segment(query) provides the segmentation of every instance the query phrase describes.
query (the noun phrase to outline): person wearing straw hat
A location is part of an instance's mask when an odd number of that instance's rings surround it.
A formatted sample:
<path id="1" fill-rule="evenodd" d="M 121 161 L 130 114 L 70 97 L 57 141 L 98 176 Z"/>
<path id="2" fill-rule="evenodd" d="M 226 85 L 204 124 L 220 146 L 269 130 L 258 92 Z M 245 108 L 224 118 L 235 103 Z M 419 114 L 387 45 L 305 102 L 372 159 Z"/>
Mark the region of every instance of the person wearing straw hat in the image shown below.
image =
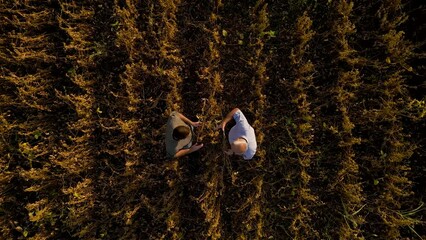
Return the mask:
<path id="1" fill-rule="evenodd" d="M 246 160 L 252 159 L 256 152 L 257 146 L 255 133 L 253 128 L 248 122 L 246 118 L 239 108 L 234 108 L 223 120 L 217 127 L 217 129 L 222 129 L 223 132 L 225 132 L 225 127 L 228 122 L 233 118 L 237 124 L 232 127 L 228 134 L 228 138 L 231 148 L 225 151 L 226 154 L 231 155 L 233 154 L 242 156 Z"/>
<path id="2" fill-rule="evenodd" d="M 170 157 L 180 157 L 196 151 L 203 147 L 203 144 L 198 144 L 193 145 L 194 135 L 193 128 L 201 125 L 201 122 L 193 122 L 177 111 L 173 111 L 169 116 L 166 128 L 166 134 L 165 139 L 167 155 Z"/>

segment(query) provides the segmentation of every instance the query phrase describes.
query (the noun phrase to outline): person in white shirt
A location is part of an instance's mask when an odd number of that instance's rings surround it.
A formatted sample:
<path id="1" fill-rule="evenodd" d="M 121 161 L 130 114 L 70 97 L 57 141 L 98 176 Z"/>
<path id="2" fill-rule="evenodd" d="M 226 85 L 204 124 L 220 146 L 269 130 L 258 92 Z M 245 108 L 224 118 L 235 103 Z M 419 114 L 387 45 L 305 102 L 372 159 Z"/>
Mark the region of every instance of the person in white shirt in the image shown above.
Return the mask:
<path id="1" fill-rule="evenodd" d="M 238 108 L 234 108 L 223 120 L 217 127 L 217 129 L 221 129 L 224 133 L 226 124 L 233 118 L 237 125 L 233 126 L 229 132 L 228 137 L 231 148 L 225 151 L 226 154 L 230 155 L 234 154 L 242 156 L 246 160 L 252 159 L 256 152 L 257 145 L 256 138 L 254 130 L 247 120 L 243 113 Z"/>

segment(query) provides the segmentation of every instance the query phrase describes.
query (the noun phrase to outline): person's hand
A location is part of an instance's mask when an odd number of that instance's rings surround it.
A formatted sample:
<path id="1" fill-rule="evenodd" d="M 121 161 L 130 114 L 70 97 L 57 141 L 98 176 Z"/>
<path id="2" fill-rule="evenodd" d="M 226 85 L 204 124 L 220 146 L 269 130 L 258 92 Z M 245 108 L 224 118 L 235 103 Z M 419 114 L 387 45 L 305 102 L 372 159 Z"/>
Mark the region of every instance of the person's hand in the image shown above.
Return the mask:
<path id="1" fill-rule="evenodd" d="M 203 147 L 203 144 L 201 143 L 197 143 L 190 148 L 191 150 L 191 152 L 193 152 L 197 151 Z"/>
<path id="2" fill-rule="evenodd" d="M 216 130 L 222 129 L 223 133 L 225 130 L 226 123 L 222 122 L 216 127 Z"/>
<path id="3" fill-rule="evenodd" d="M 225 150 L 224 153 L 228 155 L 232 155 L 233 153 L 232 149 L 227 149 L 229 150 Z"/>
<path id="4" fill-rule="evenodd" d="M 191 122 L 191 125 L 194 127 L 198 127 L 202 125 L 202 122 L 198 121 L 199 122 Z"/>

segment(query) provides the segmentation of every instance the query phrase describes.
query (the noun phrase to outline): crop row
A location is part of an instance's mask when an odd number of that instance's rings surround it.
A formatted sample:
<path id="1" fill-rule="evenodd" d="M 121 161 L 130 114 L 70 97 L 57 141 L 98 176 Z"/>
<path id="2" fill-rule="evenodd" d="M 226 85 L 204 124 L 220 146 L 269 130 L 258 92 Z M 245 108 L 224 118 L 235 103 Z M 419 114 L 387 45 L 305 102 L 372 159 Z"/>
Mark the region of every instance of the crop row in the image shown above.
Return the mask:
<path id="1" fill-rule="evenodd" d="M 218 144 L 218 132 L 215 128 L 223 114 L 222 109 L 222 105 L 217 100 L 223 90 L 223 86 L 221 82 L 221 74 L 219 71 L 219 63 L 221 59 L 219 48 L 221 40 L 221 35 L 218 20 L 221 16 L 219 15 L 223 5 L 221 0 L 217 0 L 212 2 L 210 7 L 212 10 L 209 15 L 209 19 L 203 30 L 207 36 L 208 42 L 208 48 L 206 48 L 204 53 L 205 61 L 205 65 L 200 69 L 199 80 L 203 87 L 202 94 L 208 97 L 204 100 L 199 117 L 203 124 L 198 135 L 198 141 L 206 142 L 206 145 L 214 144 L 214 149 L 210 149 L 206 159 L 207 170 L 203 174 L 202 178 L 205 183 L 204 191 L 198 200 L 201 209 L 205 215 L 204 220 L 207 225 L 205 235 L 212 239 L 221 239 L 223 234 L 222 225 L 222 195 L 224 186 L 223 183 L 223 165 L 226 160 L 223 153 L 222 144 Z M 216 155 L 211 151 L 217 151 Z"/>
<path id="2" fill-rule="evenodd" d="M 334 90 L 337 107 L 341 115 L 340 126 L 336 126 L 338 138 L 340 168 L 338 172 L 334 183 L 340 194 L 342 207 L 341 214 L 343 217 L 340 221 L 339 235 L 345 238 L 358 239 L 363 239 L 360 228 L 364 221 L 362 214 L 358 213 L 362 210 L 364 198 L 362 194 L 362 187 L 359 179 L 359 167 L 356 161 L 358 157 L 355 153 L 353 146 L 360 143 L 361 139 L 354 136 L 352 132 L 355 126 L 351 119 L 351 115 L 350 110 L 354 108 L 353 104 L 357 99 L 358 88 L 361 86 L 359 72 L 356 64 L 361 62 L 356 52 L 349 44 L 348 37 L 356 31 L 355 26 L 350 19 L 354 2 L 338 1 L 335 6 L 338 15 L 338 19 L 333 27 L 335 38 L 337 55 L 339 60 L 347 64 L 347 69 L 342 69 L 338 74 L 337 82 Z"/>
<path id="3" fill-rule="evenodd" d="M 265 90 L 265 86 L 269 79 L 267 72 L 267 65 L 269 60 L 266 47 L 265 46 L 270 37 L 267 33 L 269 30 L 269 12 L 267 1 L 259 0 L 255 4 L 249 13 L 252 24 L 250 27 L 249 51 L 250 57 L 250 65 L 252 73 L 252 82 L 251 86 L 255 89 L 252 90 L 253 99 L 249 104 L 249 111 L 254 114 L 255 118 L 252 125 L 256 133 L 257 148 L 256 153 L 256 167 L 250 171 L 257 173 L 254 178 L 250 181 L 250 186 L 247 199 L 245 203 L 248 212 L 244 217 L 238 239 L 262 239 L 266 236 L 264 232 L 264 210 L 262 207 L 265 201 L 263 189 L 264 183 L 264 174 L 259 174 L 264 167 L 266 159 L 266 151 L 263 144 L 266 132 L 265 125 L 267 124 L 266 115 L 268 105 Z"/>
<path id="4" fill-rule="evenodd" d="M 288 161 L 295 161 L 296 167 L 295 186 L 292 191 L 294 192 L 294 201 L 290 207 L 293 211 L 292 216 L 292 221 L 290 227 L 290 232 L 296 239 L 311 238 L 318 236 L 318 234 L 312 225 L 312 219 L 313 217 L 312 208 L 316 203 L 318 197 L 311 193 L 310 186 L 311 177 L 309 171 L 312 162 L 318 153 L 313 149 L 312 145 L 315 135 L 315 124 L 314 122 L 315 114 L 311 109 L 311 105 L 309 97 L 309 92 L 313 85 L 313 79 L 314 65 L 308 57 L 307 51 L 309 51 L 310 43 L 315 33 L 312 29 L 312 21 L 305 11 L 305 14 L 297 18 L 295 29 L 296 47 L 291 50 L 290 58 L 290 62 L 294 72 L 294 79 L 290 82 L 291 101 L 296 109 L 293 119 L 293 129 L 287 129 L 293 144 L 291 148 L 294 155 Z"/>
<path id="5" fill-rule="evenodd" d="M 150 1 L 139 4 L 132 1 L 125 1 L 123 5 L 116 0 L 115 5 L 115 11 L 118 18 L 117 45 L 126 52 L 128 59 L 125 70 L 120 76 L 121 81 L 126 88 L 126 97 L 131 114 L 127 118 L 122 120 L 120 124 L 128 138 L 125 148 L 126 154 L 126 168 L 133 187 L 129 191 L 138 190 L 137 185 L 144 185 L 150 180 L 138 177 L 135 178 L 136 170 L 150 163 L 147 157 L 157 151 L 149 147 L 156 146 L 162 136 L 163 129 L 157 129 L 157 120 L 151 116 L 162 114 L 166 116 L 172 111 L 182 111 L 182 103 L 180 91 L 182 82 L 180 74 L 182 60 L 179 56 L 179 51 L 176 47 L 177 22 L 176 18 L 177 8 L 180 1 L 172 1 L 167 0 L 158 2 Z M 170 163 L 166 163 L 163 167 L 173 172 L 172 177 L 167 181 L 168 189 L 161 197 L 165 201 L 155 204 L 151 204 L 149 198 L 144 202 L 147 209 L 157 218 L 159 212 L 167 212 L 167 218 L 160 217 L 167 225 L 165 232 L 159 234 L 160 238 L 173 239 L 178 239 L 182 237 L 180 218 L 181 184 L 179 179 L 181 175 L 178 162 L 175 158 Z M 132 202 L 127 202 L 128 209 L 126 215 L 130 220 L 142 210 L 139 205 L 133 206 Z M 159 106 L 165 97 L 166 111 L 161 113 Z M 157 172 L 144 172 L 148 176 Z M 162 89 L 167 90 L 165 95 Z M 128 224 L 134 224 L 132 220 Z"/>
<path id="6" fill-rule="evenodd" d="M 377 197 L 373 199 L 372 213 L 379 218 L 384 227 L 378 234 L 394 239 L 401 238 L 401 229 L 415 233 L 412 228 L 418 221 L 404 214 L 404 204 L 412 194 L 412 183 L 409 179 L 410 173 L 410 167 L 407 162 L 417 147 L 409 138 L 408 134 L 404 130 L 404 120 L 407 116 L 411 123 L 416 117 L 406 113 L 408 106 L 412 100 L 408 97 L 406 85 L 407 76 L 412 70 L 408 63 L 413 53 L 413 45 L 408 41 L 404 39 L 404 32 L 398 30 L 399 26 L 407 20 L 407 16 L 400 8 L 400 1 L 389 0 L 382 3 L 378 10 L 377 16 L 380 23 L 380 30 L 381 35 L 377 40 L 380 50 L 386 54 L 381 54 L 377 61 L 376 69 L 382 73 L 378 80 L 371 83 L 372 87 L 381 91 L 370 93 L 378 99 L 379 106 L 364 110 L 364 116 L 368 123 L 380 127 L 380 146 L 378 152 L 370 160 L 372 165 L 371 170 L 376 177 L 374 181 Z"/>
<path id="7" fill-rule="evenodd" d="M 95 87 L 94 89 L 95 78 L 93 74 L 96 64 L 93 58 L 96 50 L 93 38 L 95 31 L 89 20 L 93 18 L 95 13 L 94 9 L 89 5 L 82 4 L 80 5 L 74 2 L 61 2 L 60 5 L 62 15 L 57 17 L 60 28 L 66 33 L 70 40 L 69 42 L 64 44 L 64 49 L 66 56 L 66 61 L 70 66 L 66 76 L 80 91 L 73 93 L 65 93 L 57 92 L 58 96 L 65 102 L 75 111 L 76 117 L 75 121 L 68 123 L 68 129 L 71 134 L 68 139 L 61 140 L 60 147 L 57 158 L 51 159 L 54 163 L 61 167 L 66 171 L 65 175 L 70 180 L 78 175 L 83 176 L 76 183 L 72 182 L 65 184 L 70 186 L 63 189 L 63 193 L 68 197 L 68 201 L 64 203 L 67 208 L 67 217 L 66 226 L 73 232 L 75 236 L 82 238 L 93 236 L 93 230 L 97 223 L 89 220 L 93 214 L 95 197 L 94 190 L 94 181 L 89 177 L 85 177 L 85 173 L 94 168 L 96 153 L 92 144 L 96 118 L 96 111 L 94 106 L 95 98 Z"/>
<path id="8" fill-rule="evenodd" d="M 1 236 L 8 238 L 14 233 L 21 237 L 32 233 L 39 237 L 46 236 L 51 233 L 59 214 L 58 199 L 51 192 L 59 187 L 56 176 L 51 171 L 49 156 L 55 152 L 55 147 L 49 143 L 59 141 L 56 132 L 57 124 L 50 124 L 46 119 L 55 119 L 58 108 L 53 104 L 58 101 L 52 88 L 57 81 L 54 72 L 57 58 L 54 54 L 55 46 L 53 42 L 55 38 L 52 34 L 45 33 L 46 28 L 54 27 L 54 11 L 50 8 L 44 8 L 18 2 L 1 2 L 2 13 L 1 28 L 6 30 L 1 36 L 2 51 L 0 57 L 2 64 L 0 76 L 2 93 L 0 111 L 2 140 L 0 144 L 1 158 L 1 181 L 2 195 L 0 203 L 5 211 L 1 218 L 2 227 Z M 16 216 L 10 211 L 17 211 L 25 213 L 21 216 Z M 23 182 L 22 187 L 16 188 L 16 182 Z M 30 222 L 35 227 L 29 227 Z M 37 198 L 30 197 L 37 194 Z M 15 8 L 10 7 L 15 4 Z"/>

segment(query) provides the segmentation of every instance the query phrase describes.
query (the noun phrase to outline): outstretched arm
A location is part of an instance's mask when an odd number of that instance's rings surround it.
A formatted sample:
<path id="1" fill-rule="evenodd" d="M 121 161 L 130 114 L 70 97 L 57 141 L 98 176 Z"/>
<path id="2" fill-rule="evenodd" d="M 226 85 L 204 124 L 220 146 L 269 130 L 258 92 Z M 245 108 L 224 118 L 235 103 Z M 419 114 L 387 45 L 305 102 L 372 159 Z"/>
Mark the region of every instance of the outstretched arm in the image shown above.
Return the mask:
<path id="1" fill-rule="evenodd" d="M 195 127 L 198 127 L 200 124 L 200 122 L 193 122 L 184 116 L 183 114 L 179 113 L 178 114 L 179 118 L 183 121 L 189 125 L 191 125 Z"/>
<path id="2" fill-rule="evenodd" d="M 222 129 L 223 132 L 225 129 L 226 124 L 232 119 L 234 114 L 241 109 L 237 108 L 234 108 L 232 111 L 231 110 L 219 125 L 218 125 L 217 129 Z"/>
<path id="3" fill-rule="evenodd" d="M 199 149 L 203 147 L 203 144 L 196 144 L 191 147 L 192 148 L 186 149 L 182 149 L 177 152 L 174 156 L 175 158 L 180 157 L 181 157 L 188 154 L 199 150 Z"/>

